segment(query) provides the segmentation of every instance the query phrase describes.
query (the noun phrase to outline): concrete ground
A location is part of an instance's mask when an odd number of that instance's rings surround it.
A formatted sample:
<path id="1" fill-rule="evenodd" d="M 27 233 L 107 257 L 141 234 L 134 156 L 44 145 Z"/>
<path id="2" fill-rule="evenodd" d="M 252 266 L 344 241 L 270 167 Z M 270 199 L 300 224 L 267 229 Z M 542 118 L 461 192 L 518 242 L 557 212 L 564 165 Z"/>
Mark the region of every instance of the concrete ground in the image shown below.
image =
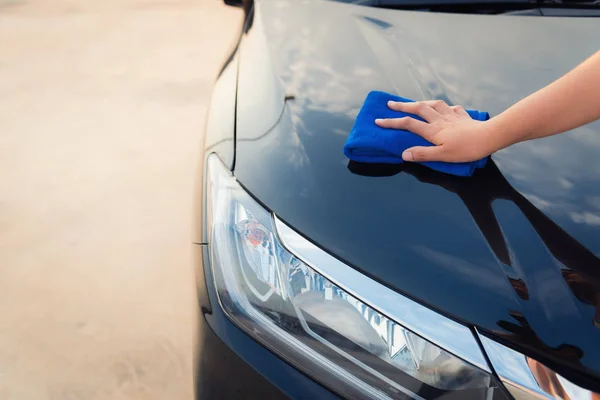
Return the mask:
<path id="1" fill-rule="evenodd" d="M 200 148 L 202 127 L 212 83 L 242 17 L 242 11 L 221 5 L 219 0 L 0 0 L 0 400 L 188 399 L 192 396 L 191 353 L 195 312 L 194 282 L 191 261 L 191 205 L 195 168 Z"/>

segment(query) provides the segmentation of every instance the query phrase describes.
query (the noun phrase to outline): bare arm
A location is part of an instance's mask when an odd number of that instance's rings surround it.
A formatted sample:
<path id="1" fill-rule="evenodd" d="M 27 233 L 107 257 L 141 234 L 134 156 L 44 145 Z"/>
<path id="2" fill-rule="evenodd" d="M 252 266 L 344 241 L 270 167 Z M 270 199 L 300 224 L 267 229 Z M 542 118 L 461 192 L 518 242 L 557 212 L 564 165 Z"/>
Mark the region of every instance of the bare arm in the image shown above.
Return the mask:
<path id="1" fill-rule="evenodd" d="M 419 135 L 437 146 L 429 147 L 413 147 L 403 152 L 403 158 L 407 161 L 437 161 L 460 162 L 477 160 L 512 144 L 527 140 L 549 136 L 567 131 L 600 118 L 600 50 L 591 57 L 562 77 L 545 87 L 518 102 L 499 115 L 485 122 L 473 121 L 461 106 L 451 107 L 441 101 L 430 101 L 411 103 L 399 103 L 391 102 L 388 106 L 392 109 L 418 115 L 425 119 L 427 123 L 408 118 L 375 120 L 378 125 L 387 128 L 406 129 Z"/>

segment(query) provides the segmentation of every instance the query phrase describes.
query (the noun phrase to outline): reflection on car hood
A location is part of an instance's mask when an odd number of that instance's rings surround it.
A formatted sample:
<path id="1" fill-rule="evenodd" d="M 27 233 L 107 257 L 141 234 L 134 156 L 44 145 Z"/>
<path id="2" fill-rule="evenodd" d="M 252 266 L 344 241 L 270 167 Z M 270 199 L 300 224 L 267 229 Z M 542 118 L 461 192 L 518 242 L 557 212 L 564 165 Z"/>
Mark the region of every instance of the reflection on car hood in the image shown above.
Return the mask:
<path id="1" fill-rule="evenodd" d="M 392 166 L 350 164 L 341 151 L 365 95 L 371 90 L 383 90 L 414 99 L 436 98 L 497 114 L 511 104 L 562 75 L 596 50 L 600 27 L 596 19 L 546 18 L 439 14 L 378 9 L 321 1 L 288 1 L 259 3 L 242 43 L 239 74 L 236 167 L 235 172 L 241 183 L 288 224 L 329 252 L 377 280 L 453 318 L 469 324 L 533 356 L 575 381 L 600 376 L 600 239 L 600 124 L 594 123 L 564 135 L 513 146 L 494 155 L 487 167 L 470 178 L 458 178 L 430 171 L 418 165 Z"/>

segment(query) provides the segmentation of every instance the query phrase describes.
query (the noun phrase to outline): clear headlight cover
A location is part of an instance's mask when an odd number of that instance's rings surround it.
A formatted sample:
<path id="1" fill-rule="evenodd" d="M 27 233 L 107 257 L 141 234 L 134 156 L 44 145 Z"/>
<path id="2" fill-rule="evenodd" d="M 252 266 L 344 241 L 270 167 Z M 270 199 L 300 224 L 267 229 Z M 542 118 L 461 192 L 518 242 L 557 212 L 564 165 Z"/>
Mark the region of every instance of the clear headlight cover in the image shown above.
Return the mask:
<path id="1" fill-rule="evenodd" d="M 489 399 L 506 398 L 497 380 L 486 372 L 468 363 L 412 332 L 351 295 L 307 265 L 283 247 L 278 239 L 271 215 L 244 191 L 214 154 L 209 158 L 207 180 L 207 210 L 212 272 L 220 303 L 227 316 L 258 341 L 315 379 L 347 398 L 360 399 L 394 399 L 398 398 L 431 399 Z"/>

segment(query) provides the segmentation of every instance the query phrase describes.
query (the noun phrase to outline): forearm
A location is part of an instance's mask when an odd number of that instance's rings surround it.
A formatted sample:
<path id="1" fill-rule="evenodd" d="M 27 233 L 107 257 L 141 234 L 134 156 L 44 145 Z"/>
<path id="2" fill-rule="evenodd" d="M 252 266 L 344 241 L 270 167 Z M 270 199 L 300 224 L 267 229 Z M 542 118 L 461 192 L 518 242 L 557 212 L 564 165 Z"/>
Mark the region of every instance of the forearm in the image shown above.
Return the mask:
<path id="1" fill-rule="evenodd" d="M 542 89 L 523 99 L 496 117 L 487 122 L 497 149 L 501 149 L 517 142 L 554 135 L 588 123 L 600 118 L 600 50 L 570 72 Z"/>

